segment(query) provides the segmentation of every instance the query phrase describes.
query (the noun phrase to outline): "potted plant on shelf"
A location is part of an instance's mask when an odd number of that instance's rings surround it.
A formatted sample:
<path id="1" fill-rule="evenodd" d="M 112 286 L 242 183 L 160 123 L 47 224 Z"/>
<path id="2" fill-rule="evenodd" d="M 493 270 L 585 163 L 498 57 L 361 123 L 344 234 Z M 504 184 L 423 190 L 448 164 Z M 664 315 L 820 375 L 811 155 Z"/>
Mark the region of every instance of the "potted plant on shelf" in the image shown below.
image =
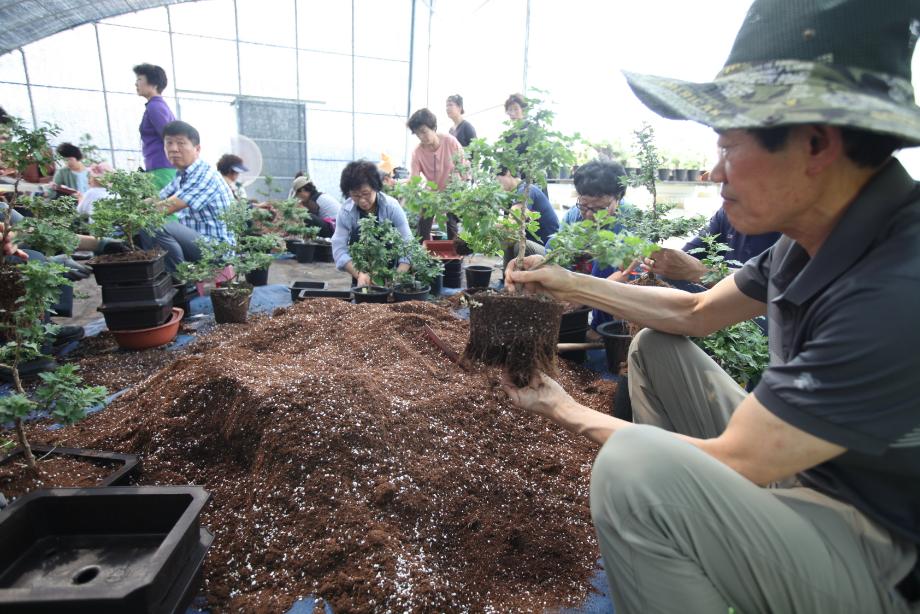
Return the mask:
<path id="1" fill-rule="evenodd" d="M 395 302 L 414 300 L 423 300 L 430 292 L 432 282 L 442 274 L 444 269 L 444 264 L 413 237 L 401 244 L 400 255 L 409 261 L 410 269 L 404 272 L 398 271 L 394 274 L 393 293 Z"/>
<path id="2" fill-rule="evenodd" d="M 251 271 L 269 267 L 273 259 L 270 251 L 281 247 L 280 238 L 273 234 L 259 236 L 245 235 L 245 230 L 252 217 L 252 211 L 246 203 L 235 201 L 225 210 L 222 217 L 229 231 L 237 238 L 235 245 L 225 241 L 200 240 L 198 244 L 203 257 L 197 262 L 182 262 L 176 272 L 176 276 L 184 282 L 199 282 L 211 279 L 229 265 L 233 268 L 234 275 L 222 285 L 210 291 L 216 323 L 245 323 L 248 318 L 248 310 L 253 290 L 251 285 L 245 282 L 245 275 Z"/>
<path id="3" fill-rule="evenodd" d="M 538 370 L 553 375 L 556 371 L 556 347 L 563 304 L 546 296 L 486 292 L 477 294 L 470 304 L 470 336 L 465 351 L 466 358 L 504 366 L 512 382 L 519 386 L 526 386 Z M 531 98 L 528 102 L 529 113 L 527 119 L 518 121 L 494 144 L 487 169 L 507 169 L 516 176 L 523 176 L 523 206 L 511 208 L 501 224 L 507 229 L 515 229 L 518 265 L 522 269 L 528 232 L 538 217 L 527 208 L 531 185 L 545 185 L 547 169 L 570 165 L 575 161 L 569 149 L 573 139 L 551 129 L 553 113 L 541 105 L 541 101 Z"/>
<path id="4" fill-rule="evenodd" d="M 396 263 L 399 258 L 403 239 L 390 220 L 379 221 L 375 216 L 368 216 L 358 222 L 360 238 L 348 248 L 354 268 L 371 276 L 371 286 L 356 286 L 353 290 L 355 303 L 370 302 L 387 302 L 390 292 L 389 286 L 396 272 Z"/>

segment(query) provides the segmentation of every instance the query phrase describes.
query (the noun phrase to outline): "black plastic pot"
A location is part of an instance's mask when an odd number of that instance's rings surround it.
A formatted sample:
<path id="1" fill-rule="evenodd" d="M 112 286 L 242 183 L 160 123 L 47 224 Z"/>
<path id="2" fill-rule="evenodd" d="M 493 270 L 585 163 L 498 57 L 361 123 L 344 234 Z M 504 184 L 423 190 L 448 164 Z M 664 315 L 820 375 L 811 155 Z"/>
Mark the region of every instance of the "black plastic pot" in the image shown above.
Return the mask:
<path id="1" fill-rule="evenodd" d="M 171 275 L 164 270 L 156 279 L 151 282 L 136 284 L 109 284 L 102 286 L 102 302 L 108 306 L 116 303 L 155 300 L 161 299 L 167 296 L 173 285 Z"/>
<path id="2" fill-rule="evenodd" d="M 113 614 L 126 612 L 160 614 L 184 612 L 197 591 L 204 557 L 213 539 L 211 533 L 199 525 L 199 515 L 211 496 L 203 488 L 191 486 L 160 486 L 132 487 L 119 486 L 99 489 L 54 489 L 37 491 L 24 495 L 0 513 L 0 610 L 6 614 L 33 613 L 37 612 Z"/>
<path id="3" fill-rule="evenodd" d="M 297 262 L 302 263 L 311 263 L 314 261 L 317 244 L 306 242 L 295 244 L 295 254 Z"/>
<path id="4" fill-rule="evenodd" d="M 153 300 L 124 302 L 109 304 L 104 303 L 97 309 L 103 313 L 108 330 L 132 330 L 156 327 L 164 323 L 172 314 L 173 299 L 177 291 L 171 287 L 165 297 Z"/>
<path id="5" fill-rule="evenodd" d="M 701 171 L 696 169 L 687 169 L 687 180 L 693 182 L 699 181 Z"/>
<path id="6" fill-rule="evenodd" d="M 443 287 L 448 288 L 461 288 L 461 260 L 445 260 L 444 263 L 445 267 L 443 275 Z"/>
<path id="7" fill-rule="evenodd" d="M 297 300 L 300 301 L 315 298 L 333 298 L 351 301 L 352 297 L 352 290 L 334 290 L 322 288 L 305 288 L 299 291 Z"/>
<path id="8" fill-rule="evenodd" d="M 43 456 L 47 455 L 75 457 L 93 463 L 103 463 L 117 466 L 112 473 L 99 482 L 98 487 L 103 487 L 128 484 L 131 477 L 140 470 L 140 461 L 137 455 L 77 448 L 67 448 L 37 444 L 31 444 L 33 455 Z M 18 446 L 8 454 L 0 458 L 0 466 L 20 459 L 24 460 L 24 449 Z"/>
<path id="9" fill-rule="evenodd" d="M 679 168 L 673 170 L 673 179 L 676 181 L 687 181 L 687 169 Z"/>
<path id="10" fill-rule="evenodd" d="M 466 288 L 484 288 L 488 287 L 493 270 L 492 266 L 478 265 L 470 265 L 465 268 L 466 284 Z"/>
<path id="11" fill-rule="evenodd" d="M 608 369 L 613 375 L 618 375 L 620 370 L 620 365 L 626 360 L 628 352 L 629 346 L 632 340 L 628 330 L 628 323 L 624 321 L 615 320 L 604 323 L 598 326 L 597 331 L 601 336 L 604 343 Z"/>
<path id="12" fill-rule="evenodd" d="M 173 286 L 176 290 L 176 294 L 174 295 L 172 305 L 183 310 L 183 319 L 188 318 L 191 314 L 190 302 L 197 294 L 197 292 L 194 285 L 178 284 Z"/>
<path id="13" fill-rule="evenodd" d="M 253 286 L 264 286 L 268 284 L 269 268 L 267 268 L 254 270 L 246 273 L 245 278 L 248 283 Z"/>
<path id="14" fill-rule="evenodd" d="M 291 239 L 285 239 L 286 251 L 292 254 L 296 254 L 296 245 L 304 242 L 300 239 L 293 238 Z"/>
<path id="15" fill-rule="evenodd" d="M 59 287 L 59 297 L 58 301 L 52 308 L 57 316 L 64 317 L 72 317 L 73 307 L 74 289 L 72 285 L 64 285 Z"/>
<path id="16" fill-rule="evenodd" d="M 666 181 L 670 179 L 671 173 L 670 169 L 665 169 L 659 168 L 657 172 L 658 174 L 658 179 L 662 181 Z"/>
<path id="17" fill-rule="evenodd" d="M 591 311 L 591 307 L 584 307 L 579 309 L 563 313 L 560 323 L 560 334 L 588 329 L 588 317 Z"/>
<path id="18" fill-rule="evenodd" d="M 144 282 L 151 282 L 159 277 L 165 270 L 165 253 L 161 253 L 153 259 L 119 262 L 109 262 L 99 263 L 94 260 L 90 262 L 97 283 L 102 286 L 109 284 L 133 284 L 138 285 Z"/>
<path id="19" fill-rule="evenodd" d="M 390 289 L 382 286 L 370 285 L 372 286 L 357 286 L 352 289 L 352 293 L 355 303 L 387 303 L 390 293 Z"/>
<path id="20" fill-rule="evenodd" d="M 308 289 L 325 289 L 327 285 L 325 281 L 295 281 L 290 284 L 289 288 L 291 295 L 291 300 L 293 301 L 302 300 L 300 296 L 301 290 Z"/>
<path id="21" fill-rule="evenodd" d="M 430 294 L 434 297 L 438 297 L 441 293 L 443 286 L 443 272 L 436 277 L 432 281 L 430 285 Z"/>
<path id="22" fill-rule="evenodd" d="M 245 293 L 233 291 L 227 288 L 213 288 L 210 294 L 216 323 L 220 324 L 231 323 L 245 323 L 248 318 L 248 311 L 252 295 L 251 291 Z"/>
<path id="23" fill-rule="evenodd" d="M 393 292 L 394 302 L 402 302 L 416 300 L 426 300 L 430 290 L 430 285 L 426 285 L 418 289 L 411 287 L 403 289 L 398 286 L 394 287 Z"/>
<path id="24" fill-rule="evenodd" d="M 583 343 L 586 339 L 586 334 L 589 327 L 588 322 L 588 317 L 591 311 L 590 307 L 562 313 L 560 324 L 559 343 Z M 577 363 L 582 363 L 587 359 L 587 354 L 585 350 L 574 350 L 574 351 L 559 352 L 559 357 Z"/>
<path id="25" fill-rule="evenodd" d="M 319 262 L 333 262 L 333 257 L 331 244 L 317 243 L 314 250 L 314 261 Z"/>

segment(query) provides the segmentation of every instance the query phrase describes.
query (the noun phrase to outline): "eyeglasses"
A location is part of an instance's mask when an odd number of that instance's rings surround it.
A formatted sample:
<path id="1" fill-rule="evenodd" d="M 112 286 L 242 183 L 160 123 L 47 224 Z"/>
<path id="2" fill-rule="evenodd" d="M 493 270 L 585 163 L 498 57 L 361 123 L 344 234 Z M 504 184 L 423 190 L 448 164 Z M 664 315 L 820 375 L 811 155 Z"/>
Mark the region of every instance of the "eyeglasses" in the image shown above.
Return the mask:
<path id="1" fill-rule="evenodd" d="M 589 212 L 594 213 L 609 208 L 615 201 L 614 199 L 610 199 L 605 203 L 591 203 L 591 204 L 580 202 L 582 201 L 576 201 L 576 205 L 579 210 L 585 213 Z"/>
<path id="2" fill-rule="evenodd" d="M 366 201 L 374 198 L 375 192 L 369 189 L 366 189 L 361 191 L 350 191 L 349 195 L 353 201 L 361 200 Z"/>

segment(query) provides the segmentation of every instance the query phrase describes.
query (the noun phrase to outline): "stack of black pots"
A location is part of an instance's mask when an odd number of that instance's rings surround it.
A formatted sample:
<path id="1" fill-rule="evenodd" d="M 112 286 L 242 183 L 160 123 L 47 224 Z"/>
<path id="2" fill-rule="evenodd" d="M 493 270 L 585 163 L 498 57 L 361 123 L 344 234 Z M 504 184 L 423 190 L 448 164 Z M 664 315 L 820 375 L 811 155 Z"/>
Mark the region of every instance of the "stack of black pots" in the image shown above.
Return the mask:
<path id="1" fill-rule="evenodd" d="M 173 299 L 177 292 L 171 276 L 165 269 L 165 254 L 161 253 L 152 259 L 117 262 L 93 262 L 93 268 L 96 281 L 102 288 L 103 303 L 98 309 L 103 313 L 108 330 L 135 330 L 156 327 L 163 324 L 170 318 L 173 305 Z"/>

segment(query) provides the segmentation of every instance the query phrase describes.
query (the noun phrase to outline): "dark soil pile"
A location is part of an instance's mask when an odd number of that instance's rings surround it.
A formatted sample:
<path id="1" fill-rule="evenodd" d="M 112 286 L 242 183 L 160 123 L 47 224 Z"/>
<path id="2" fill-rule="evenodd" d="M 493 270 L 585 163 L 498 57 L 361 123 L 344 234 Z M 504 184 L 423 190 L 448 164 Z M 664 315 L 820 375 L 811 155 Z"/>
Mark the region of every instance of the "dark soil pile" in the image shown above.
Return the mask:
<path id="1" fill-rule="evenodd" d="M 140 351 L 129 351 L 120 349 L 113 335 L 107 330 L 98 335 L 81 340 L 78 349 L 64 357 L 64 361 L 76 363 L 79 367 L 79 373 L 84 379 L 87 385 L 105 385 L 110 394 L 130 387 L 146 379 L 177 358 L 179 350 L 169 350 L 163 347 Z"/>
<path id="2" fill-rule="evenodd" d="M 510 406 L 499 386 L 500 371 L 483 367 L 465 373 L 427 342 L 420 329 L 426 324 L 458 351 L 467 340 L 467 325 L 443 307 L 425 303 L 362 306 L 318 298 L 243 325 L 224 325 L 197 343 L 186 354 L 83 423 L 52 433 L 74 445 L 144 454 L 142 484 L 203 484 L 214 496 L 202 521 L 217 534 L 206 564 L 205 592 L 214 611 L 284 612 L 299 595 L 320 594 L 339 612 L 384 612 L 539 611 L 583 602 L 598 554 L 588 507 L 589 475 L 596 448 L 583 439 Z M 601 410 L 608 406 L 614 385 L 596 380 L 591 372 L 562 367 L 560 381 L 579 401 Z"/>

